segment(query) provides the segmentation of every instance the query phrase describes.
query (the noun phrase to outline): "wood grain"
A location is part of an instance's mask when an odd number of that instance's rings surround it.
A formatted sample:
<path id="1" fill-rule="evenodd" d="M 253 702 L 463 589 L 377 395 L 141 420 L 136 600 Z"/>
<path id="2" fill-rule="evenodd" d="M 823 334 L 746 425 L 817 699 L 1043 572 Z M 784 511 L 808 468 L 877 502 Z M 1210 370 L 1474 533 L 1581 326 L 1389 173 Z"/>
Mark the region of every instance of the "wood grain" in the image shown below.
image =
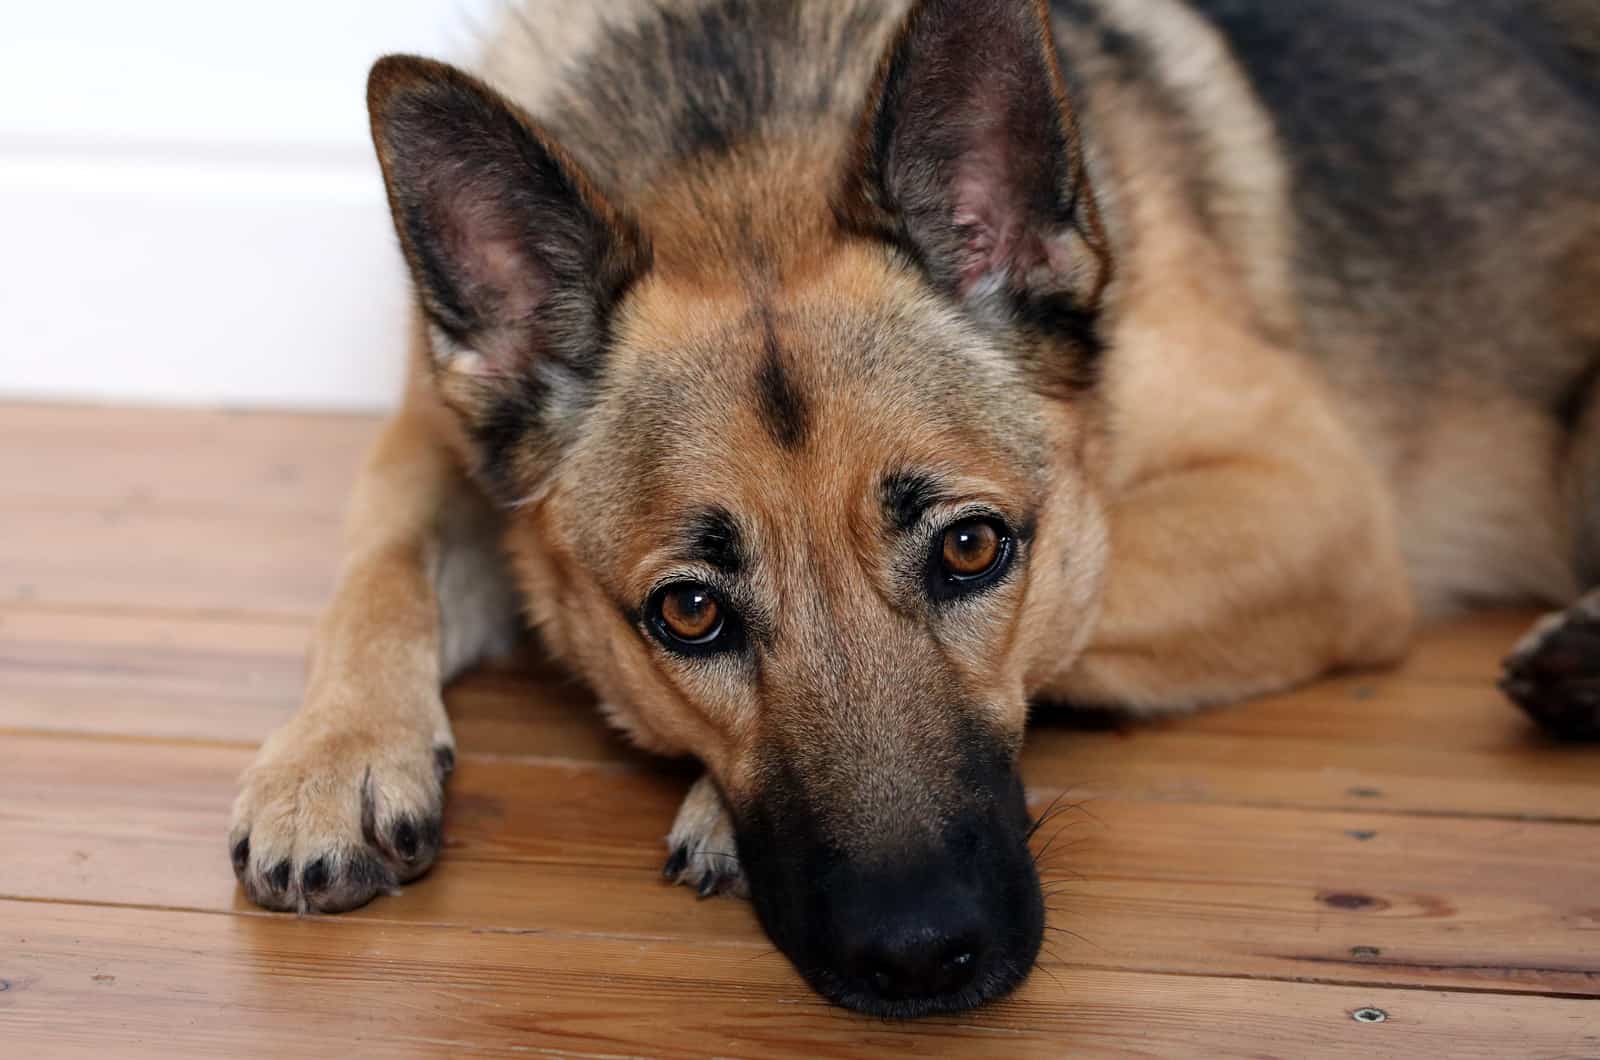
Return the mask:
<path id="1" fill-rule="evenodd" d="M 877 1056 L 911 1049 L 974 1057 L 1085 1056 L 1445 1056 L 1475 1058 L 1582 1056 L 1600 1050 L 1600 1006 L 1577 1000 L 1323 986 L 1214 977 L 1175 977 L 1065 968 L 1032 977 L 1014 997 L 963 1016 L 896 1024 L 862 1019 L 821 1004 L 782 963 L 736 948 L 662 940 L 622 940 L 481 931 L 430 925 L 395 925 L 0 903 L 0 972 L 11 987 L 0 995 L 0 1037 L 21 1056 L 78 1055 L 106 1049 L 125 1056 L 320 1055 L 333 1045 L 365 1055 L 507 1055 L 549 1051 L 576 1056 Z M 1361 1023 L 1352 1014 L 1377 1009 L 1384 1022 Z"/>
<path id="2" fill-rule="evenodd" d="M 701 900 L 660 880 L 661 838 L 694 770 L 639 755 L 602 726 L 585 692 L 536 653 L 471 675 L 448 692 L 462 754 L 451 790 L 444 858 L 429 877 L 346 917 L 301 919 L 256 911 L 240 897 L 224 855 L 223 828 L 236 777 L 257 742 L 297 705 L 306 636 L 335 570 L 339 512 L 375 420 L 0 405 L 0 1056 L 566 1055 L 871 1056 L 895 1050 L 974 1055 L 1600 1057 L 1600 749 L 1547 745 L 1491 687 L 1500 656 L 1532 618 L 1526 612 L 1473 616 L 1428 631 L 1405 664 L 1389 672 L 1344 675 L 1279 697 L 1116 732 L 1081 732 L 1045 715 L 1033 728 L 1023 767 L 1038 805 L 1066 805 L 1038 837 L 1052 897 L 1048 954 L 1017 997 L 957 1018 L 902 1025 L 862 1019 L 821 1004 L 765 940 L 745 902 Z M 1383 1023 L 1359 1023 L 1352 1012 L 1381 1008 Z"/>
<path id="3" fill-rule="evenodd" d="M 1411 985 L 1447 985 L 1600 996 L 1600 851 L 1589 825 L 1339 813 L 1100 799 L 1058 815 L 1040 836 L 1056 925 L 1052 958 L 1116 968 Z M 559 762 L 467 759 L 452 782 L 445 857 L 433 874 L 398 899 L 381 899 L 355 917 L 485 926 L 502 930 L 616 934 L 765 946 L 747 907 L 735 900 L 700 901 L 659 881 L 663 837 L 690 775 Z M 0 865 L 0 896 L 226 911 L 248 911 L 233 882 L 221 842 L 234 780 L 249 754 L 229 749 L 22 736 L 5 810 L 0 813 L 0 849 L 17 852 Z"/>
<path id="4" fill-rule="evenodd" d="M 328 593 L 336 567 L 339 522 L 348 488 L 378 422 L 370 417 L 99 409 L 9 405 L 0 410 L 0 527 L 0 602 L 69 606 L 314 615 Z"/>

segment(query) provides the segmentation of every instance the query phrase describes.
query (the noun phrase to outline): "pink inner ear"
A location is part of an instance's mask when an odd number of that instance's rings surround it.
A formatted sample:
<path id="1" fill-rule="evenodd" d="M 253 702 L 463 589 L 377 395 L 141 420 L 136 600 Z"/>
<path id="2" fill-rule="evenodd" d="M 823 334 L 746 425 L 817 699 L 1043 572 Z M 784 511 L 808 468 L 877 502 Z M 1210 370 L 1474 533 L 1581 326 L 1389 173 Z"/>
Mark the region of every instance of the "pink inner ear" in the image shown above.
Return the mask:
<path id="1" fill-rule="evenodd" d="M 543 268 L 533 259 L 515 229 L 517 222 L 491 192 L 480 191 L 469 183 L 454 191 L 446 204 L 449 214 L 446 229 L 453 259 L 457 262 L 475 300 L 492 307 L 493 322 L 501 328 L 528 324 L 549 294 L 549 280 Z"/>
<path id="2" fill-rule="evenodd" d="M 1038 234 L 1025 231 L 1025 211 L 1013 160 L 1010 156 L 1002 105 L 978 106 L 980 116 L 972 125 L 973 139 L 958 161 L 952 189 L 954 222 L 963 235 L 960 281 L 962 295 L 967 295 L 987 284 L 1025 274 L 1044 257 Z"/>
<path id="3" fill-rule="evenodd" d="M 548 283 L 538 268 L 514 240 L 506 238 L 484 238 L 468 249 L 484 284 L 500 296 L 498 315 L 508 322 L 521 322 L 530 319 L 543 302 L 548 290 Z"/>

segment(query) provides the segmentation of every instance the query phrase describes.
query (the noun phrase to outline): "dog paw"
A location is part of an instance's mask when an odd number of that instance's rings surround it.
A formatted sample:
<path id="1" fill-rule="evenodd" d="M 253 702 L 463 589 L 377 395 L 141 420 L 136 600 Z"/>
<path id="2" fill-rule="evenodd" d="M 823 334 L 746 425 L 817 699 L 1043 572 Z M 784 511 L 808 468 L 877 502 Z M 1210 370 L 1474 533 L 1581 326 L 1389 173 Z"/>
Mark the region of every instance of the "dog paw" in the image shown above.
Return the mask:
<path id="1" fill-rule="evenodd" d="M 702 898 L 722 893 L 748 898 L 748 885 L 738 858 L 733 824 L 719 792 L 709 776 L 702 776 L 692 787 L 681 807 L 667 839 L 669 854 L 662 873 L 671 881 L 694 888 Z"/>
<path id="2" fill-rule="evenodd" d="M 1500 688 L 1554 737 L 1575 740 L 1600 740 L 1600 593 L 1596 591 L 1566 611 L 1546 616 L 1520 641 L 1505 661 Z"/>
<path id="3" fill-rule="evenodd" d="M 365 733 L 318 730 L 292 722 L 269 740 L 243 777 L 229 828 L 229 851 L 235 873 L 251 901 L 269 909 L 329 913 L 355 908 L 428 870 L 440 849 L 444 780 L 454 766 L 454 751 L 449 743 L 412 730 Z"/>

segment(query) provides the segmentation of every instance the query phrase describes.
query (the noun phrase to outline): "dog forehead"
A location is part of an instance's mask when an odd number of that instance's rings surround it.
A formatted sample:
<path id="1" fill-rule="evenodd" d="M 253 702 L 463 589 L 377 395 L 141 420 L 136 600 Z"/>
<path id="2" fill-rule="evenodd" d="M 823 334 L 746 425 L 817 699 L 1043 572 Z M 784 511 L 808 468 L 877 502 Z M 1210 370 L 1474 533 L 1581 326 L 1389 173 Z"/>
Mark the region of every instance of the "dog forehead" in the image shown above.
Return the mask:
<path id="1" fill-rule="evenodd" d="M 814 442 L 852 445 L 864 457 L 881 448 L 914 449 L 928 435 L 1008 446 L 1036 432 L 1037 406 L 1017 361 L 923 283 L 880 263 L 876 269 L 848 262 L 799 281 L 709 291 L 661 283 L 647 284 L 617 331 L 604 406 L 596 423 L 613 444 L 677 455 L 722 451 L 728 457 L 802 455 Z"/>
<path id="2" fill-rule="evenodd" d="M 932 471 L 1009 486 L 1038 473 L 1042 441 L 1039 401 L 1015 361 L 924 285 L 881 263 L 847 262 L 794 283 L 709 289 L 654 278 L 644 283 L 616 328 L 602 392 L 563 471 L 574 519 L 604 529 L 611 542 L 590 540 L 589 549 L 612 563 L 665 546 L 699 512 L 722 507 L 750 526 L 752 538 L 845 529 L 871 515 L 884 476 L 903 470 Z"/>

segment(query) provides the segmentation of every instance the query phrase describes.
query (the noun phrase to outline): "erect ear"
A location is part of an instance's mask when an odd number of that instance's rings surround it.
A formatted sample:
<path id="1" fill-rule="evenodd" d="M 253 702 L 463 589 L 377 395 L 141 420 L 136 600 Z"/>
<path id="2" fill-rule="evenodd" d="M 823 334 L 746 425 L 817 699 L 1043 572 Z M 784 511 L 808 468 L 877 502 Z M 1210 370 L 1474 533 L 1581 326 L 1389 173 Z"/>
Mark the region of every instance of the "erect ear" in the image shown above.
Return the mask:
<path id="1" fill-rule="evenodd" d="M 883 62 L 858 135 L 838 212 L 849 226 L 890 237 L 912 251 L 938 286 L 983 308 L 1045 317 L 1093 313 L 1109 278 L 1110 264 L 1048 23 L 1045 0 L 917 0 Z"/>
<path id="2" fill-rule="evenodd" d="M 485 84 L 447 65 L 413 57 L 388 56 L 374 64 L 367 85 L 372 132 L 398 234 L 430 330 L 440 391 L 482 443 L 549 449 L 561 402 L 573 403 L 597 373 L 611 314 L 624 290 L 649 264 L 649 248 L 637 225 L 603 197 L 579 165 L 516 107 Z M 501 454 L 485 452 L 485 463 L 492 465 Z"/>

